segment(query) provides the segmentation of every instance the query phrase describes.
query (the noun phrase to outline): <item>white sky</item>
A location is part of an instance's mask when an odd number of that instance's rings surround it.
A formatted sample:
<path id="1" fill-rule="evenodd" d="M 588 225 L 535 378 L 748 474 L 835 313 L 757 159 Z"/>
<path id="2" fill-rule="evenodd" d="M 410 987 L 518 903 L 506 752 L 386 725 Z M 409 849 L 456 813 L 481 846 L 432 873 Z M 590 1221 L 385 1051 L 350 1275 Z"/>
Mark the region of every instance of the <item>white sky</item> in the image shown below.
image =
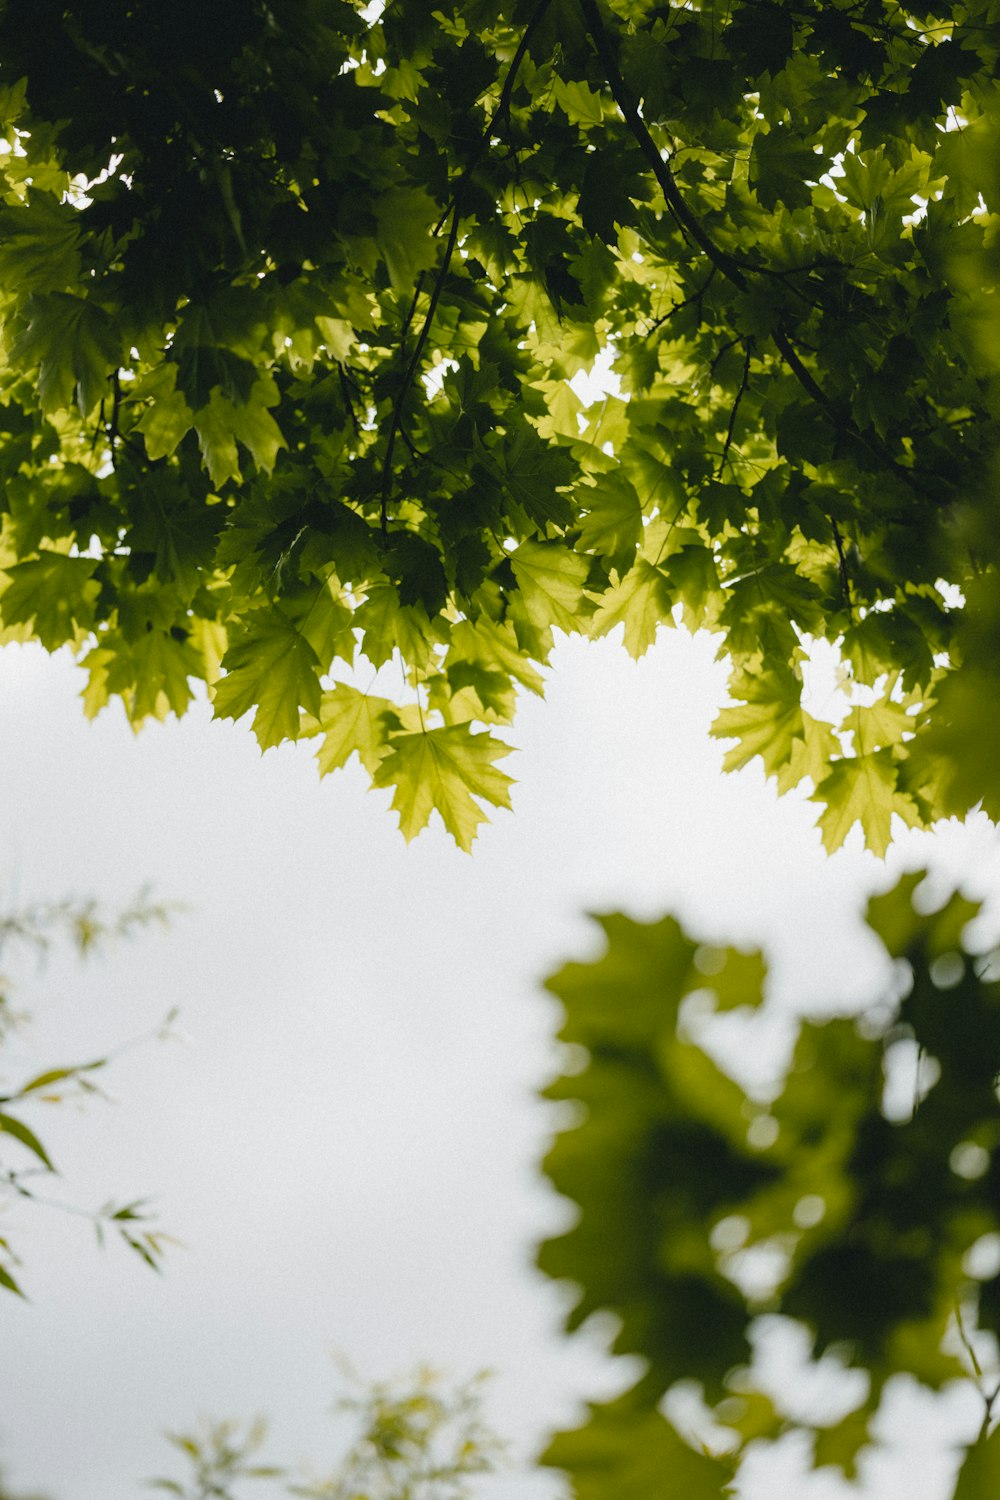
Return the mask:
<path id="1" fill-rule="evenodd" d="M 44 1209 L 14 1215 L 31 1305 L 0 1299 L 0 1464 L 13 1486 L 47 1491 L 55 1500 L 126 1500 L 173 1465 L 161 1429 L 190 1428 L 198 1416 L 269 1414 L 276 1457 L 331 1467 L 338 1448 L 327 1410 L 342 1389 L 328 1355 L 336 1348 L 374 1379 L 428 1360 L 458 1376 L 493 1368 L 489 1417 L 523 1457 L 555 1426 L 573 1421 L 580 1398 L 609 1394 L 621 1377 L 601 1356 L 600 1329 L 570 1344 L 557 1334 L 563 1295 L 529 1270 L 533 1245 L 563 1214 L 534 1168 L 551 1123 L 532 1091 L 553 1071 L 555 1007 L 538 992 L 537 979 L 593 943 L 582 910 L 620 908 L 651 917 L 673 907 L 704 937 L 769 945 L 783 1007 L 861 998 L 878 974 L 878 956 L 858 931 L 861 894 L 887 875 L 856 847 L 828 860 L 801 796 L 777 800 L 756 770 L 722 778 L 720 746 L 706 732 L 724 680 L 708 642 L 676 633 L 636 666 L 613 642 L 561 644 L 544 704 L 525 700 L 514 732 L 515 815 L 497 814 L 469 860 L 434 828 L 408 848 L 356 767 L 319 783 L 307 746 L 259 754 L 246 724 L 210 723 L 204 706 L 181 723 L 149 727 L 136 739 L 116 711 L 86 723 L 71 662 L 16 646 L 0 652 L 0 756 L 7 795 L 0 817 L 0 905 L 74 892 L 124 904 L 144 881 L 191 906 L 168 935 L 150 935 L 81 971 L 70 962 L 19 965 L 17 999 L 37 1015 L 16 1049 L 23 1066 L 78 1060 L 153 1026 L 176 1003 L 193 1046 L 151 1043 L 122 1058 L 109 1081 L 118 1103 L 48 1114 L 40 1123 L 76 1202 L 153 1195 L 163 1224 L 185 1242 L 158 1279 L 116 1248 L 98 1254 L 85 1223 Z M 926 862 L 980 890 L 1000 891 L 1000 859 L 994 834 L 982 819 L 929 836 L 908 835 L 889 864 Z M 924 1412 L 909 1406 L 898 1420 L 916 1463 L 879 1459 L 870 1492 L 880 1500 L 942 1500 L 947 1468 Z M 829 1475 L 799 1482 L 793 1448 L 746 1488 L 747 1500 L 830 1500 Z M 482 1492 L 506 1500 L 546 1500 L 561 1493 L 557 1477 L 513 1470 Z"/>

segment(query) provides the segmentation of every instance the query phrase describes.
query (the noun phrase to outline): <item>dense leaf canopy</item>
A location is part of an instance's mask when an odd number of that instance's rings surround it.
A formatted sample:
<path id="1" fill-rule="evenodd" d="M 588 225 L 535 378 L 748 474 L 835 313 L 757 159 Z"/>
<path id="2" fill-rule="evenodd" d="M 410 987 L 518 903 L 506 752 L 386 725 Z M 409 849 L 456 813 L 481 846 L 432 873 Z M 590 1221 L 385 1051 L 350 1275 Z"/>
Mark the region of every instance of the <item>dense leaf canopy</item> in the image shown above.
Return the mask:
<path id="1" fill-rule="evenodd" d="M 716 726 L 734 767 L 758 755 L 783 789 L 810 778 L 831 849 L 860 818 L 872 848 L 885 849 L 893 813 L 916 825 L 977 802 L 1000 814 L 998 762 L 968 731 L 1000 706 L 995 524 L 989 519 L 1000 400 L 996 287 L 1000 119 L 997 0 L 933 7 L 862 0 L 753 0 L 675 5 L 644 0 L 391 0 L 375 25 L 348 0 L 127 1 L 7 0 L 0 10 L 0 208 L 2 621 L 8 635 L 81 652 L 89 714 L 119 694 L 134 721 L 184 711 L 201 679 L 223 718 L 250 714 L 261 746 L 314 735 L 323 772 L 358 754 L 377 785 L 390 787 L 407 837 L 437 812 L 465 848 L 489 804 L 507 805 L 509 778 L 496 766 L 518 688 L 537 692 L 556 629 L 598 636 L 618 628 L 636 657 L 672 622 L 715 629 L 732 664 L 732 699 Z M 839 642 L 845 673 L 844 717 L 815 718 L 802 703 L 810 640 Z M 614 367 L 609 390 L 589 403 L 577 377 L 602 357 Z M 372 670 L 402 661 L 400 691 L 372 697 Z"/>
<path id="2" fill-rule="evenodd" d="M 963 930 L 978 908 L 958 894 L 931 916 L 919 915 L 922 875 L 917 872 L 869 903 L 867 919 L 896 965 L 884 995 L 862 1015 L 802 1023 L 786 1072 L 769 1099 L 749 1095 L 714 1063 L 705 1042 L 705 1017 L 742 1009 L 750 1037 L 766 974 L 761 955 L 700 946 L 671 916 L 653 924 L 606 916 L 607 951 L 596 962 L 567 964 L 548 984 L 566 1011 L 561 1035 L 585 1061 L 548 1088 L 548 1097 L 571 1102 L 576 1116 L 557 1138 L 545 1164 L 553 1185 L 580 1208 L 577 1223 L 541 1248 L 541 1267 L 580 1288 L 570 1328 L 597 1311 L 616 1315 L 615 1351 L 641 1357 L 645 1373 L 632 1390 L 608 1405 L 593 1407 L 583 1428 L 556 1436 L 547 1460 L 571 1471 L 578 1500 L 715 1500 L 729 1485 L 747 1445 L 798 1430 L 809 1437 L 814 1463 L 855 1476 L 859 1451 L 878 1437 L 872 1423 L 890 1379 L 906 1376 L 933 1390 L 953 1379 L 976 1380 L 983 1400 L 981 1439 L 968 1450 L 955 1500 L 987 1500 L 1000 1486 L 1000 1437 L 989 1431 L 1000 1386 L 995 1337 L 1000 1331 L 1000 1161 L 1000 985 L 993 966 L 963 947 Z M 792 1320 L 806 1333 L 805 1348 L 831 1368 L 853 1365 L 853 1388 L 839 1413 L 807 1416 L 790 1381 L 778 1396 L 750 1348 L 757 1318 L 764 1313 Z M 715 1457 L 696 1450 L 661 1410 L 662 1397 L 694 1379 L 707 1402 L 702 1438 L 714 1441 Z"/>

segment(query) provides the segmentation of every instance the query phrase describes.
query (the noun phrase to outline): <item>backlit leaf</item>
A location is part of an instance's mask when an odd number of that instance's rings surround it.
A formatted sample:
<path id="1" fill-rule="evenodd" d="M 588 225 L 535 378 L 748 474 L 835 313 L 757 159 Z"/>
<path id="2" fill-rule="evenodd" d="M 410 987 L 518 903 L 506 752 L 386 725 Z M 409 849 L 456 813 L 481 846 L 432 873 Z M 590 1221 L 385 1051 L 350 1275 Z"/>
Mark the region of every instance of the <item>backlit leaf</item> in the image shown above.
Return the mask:
<path id="1" fill-rule="evenodd" d="M 510 807 L 509 790 L 513 780 L 492 763 L 510 753 L 510 748 L 487 733 L 474 734 L 465 724 L 394 736 L 390 743 L 390 754 L 378 764 L 373 779 L 376 786 L 395 788 L 391 806 L 400 814 L 400 829 L 408 840 L 413 838 L 428 822 L 431 812 L 437 809 L 448 832 L 462 849 L 469 852 L 480 824 L 488 820 L 475 797 L 504 808 Z"/>

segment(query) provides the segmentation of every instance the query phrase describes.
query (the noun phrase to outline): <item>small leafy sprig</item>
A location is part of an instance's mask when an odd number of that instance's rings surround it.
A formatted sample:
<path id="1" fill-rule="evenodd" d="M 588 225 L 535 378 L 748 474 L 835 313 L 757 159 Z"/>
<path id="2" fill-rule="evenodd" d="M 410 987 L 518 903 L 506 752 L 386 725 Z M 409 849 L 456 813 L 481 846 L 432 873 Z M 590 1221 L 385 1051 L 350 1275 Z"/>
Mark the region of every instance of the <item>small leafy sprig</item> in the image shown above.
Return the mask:
<path id="1" fill-rule="evenodd" d="M 146 1199 L 120 1203 L 113 1199 L 92 1210 L 40 1191 L 36 1182 L 60 1176 L 46 1145 L 23 1113 L 38 1104 L 59 1105 L 71 1098 L 108 1097 L 95 1077 L 127 1052 L 151 1039 L 169 1039 L 178 1011 L 173 1007 L 158 1026 L 97 1057 L 81 1062 L 45 1068 L 13 1088 L 0 1093 L 0 1195 L 59 1210 L 87 1219 L 93 1225 L 98 1243 L 103 1246 L 109 1233 L 156 1271 L 172 1238 L 153 1226 Z M 145 887 L 128 906 L 110 915 L 93 898 L 38 902 L 0 918 L 0 951 L 13 942 L 29 947 L 44 959 L 60 936 L 68 941 L 82 959 L 93 955 L 112 941 L 129 938 L 153 923 L 166 925 L 178 904 L 154 901 Z M 0 1288 L 20 1296 L 25 1295 L 13 1270 L 21 1264 L 8 1235 L 0 1236 Z M 17 1021 L 25 1019 L 10 1008 L 7 980 L 0 981 L 0 1043 Z M 5 1160 L 3 1148 L 11 1144 L 20 1149 L 22 1163 Z"/>
<path id="2" fill-rule="evenodd" d="M 484 1373 L 449 1389 L 435 1370 L 423 1366 L 404 1379 L 366 1384 L 345 1366 L 343 1370 L 361 1389 L 358 1395 L 340 1398 L 335 1408 L 355 1414 L 360 1431 L 334 1471 L 320 1478 L 296 1479 L 287 1467 L 258 1459 L 266 1436 L 266 1423 L 258 1417 L 244 1426 L 234 1421 L 205 1421 L 194 1433 L 166 1433 L 167 1440 L 186 1457 L 192 1470 L 186 1482 L 169 1477 L 149 1480 L 150 1487 L 183 1500 L 239 1500 L 234 1487 L 244 1481 L 281 1480 L 284 1494 L 307 1500 L 464 1500 L 469 1495 L 468 1480 L 495 1470 L 503 1445 L 482 1418 Z"/>

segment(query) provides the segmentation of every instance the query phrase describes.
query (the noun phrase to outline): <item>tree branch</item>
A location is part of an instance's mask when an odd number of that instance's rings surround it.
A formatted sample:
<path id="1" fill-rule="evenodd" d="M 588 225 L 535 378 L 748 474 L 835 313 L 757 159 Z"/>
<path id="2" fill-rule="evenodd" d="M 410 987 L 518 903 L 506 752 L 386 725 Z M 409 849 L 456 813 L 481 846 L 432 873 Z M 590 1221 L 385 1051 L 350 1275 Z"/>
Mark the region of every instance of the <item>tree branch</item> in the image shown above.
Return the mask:
<path id="1" fill-rule="evenodd" d="M 649 163 L 663 194 L 668 208 L 684 235 L 695 243 L 718 269 L 738 288 L 746 289 L 748 282 L 737 262 L 714 242 L 688 206 L 678 188 L 669 165 L 654 141 L 621 74 L 595 0 L 580 0 L 587 27 L 602 63 L 607 81 L 617 105 L 637 144 Z"/>
<path id="2" fill-rule="evenodd" d="M 727 462 L 730 448 L 732 443 L 735 425 L 739 407 L 748 385 L 753 339 L 746 340 L 745 347 L 745 356 L 741 382 L 731 409 L 723 450 L 716 476 L 717 480 L 721 479 Z"/>
<path id="3" fill-rule="evenodd" d="M 699 313 L 699 324 L 701 320 L 703 299 L 717 271 L 716 267 L 712 265 L 709 270 L 709 274 L 703 284 L 693 292 L 681 300 L 671 305 L 667 312 L 656 318 L 642 336 L 648 338 L 651 334 L 681 311 L 692 304 L 697 304 Z"/>

